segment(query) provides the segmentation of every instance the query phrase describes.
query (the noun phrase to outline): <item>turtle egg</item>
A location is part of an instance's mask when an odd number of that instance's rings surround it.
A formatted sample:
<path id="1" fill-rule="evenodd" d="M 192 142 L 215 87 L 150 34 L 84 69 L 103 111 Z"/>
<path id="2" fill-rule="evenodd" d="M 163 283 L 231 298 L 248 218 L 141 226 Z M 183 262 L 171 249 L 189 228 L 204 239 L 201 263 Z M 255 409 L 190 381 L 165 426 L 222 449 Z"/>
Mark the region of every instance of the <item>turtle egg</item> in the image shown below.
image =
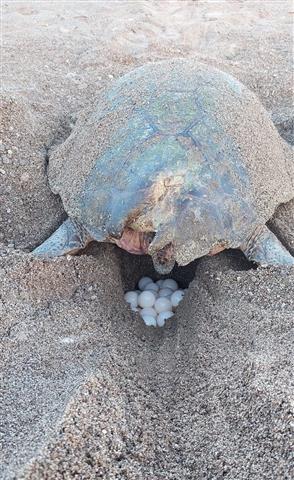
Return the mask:
<path id="1" fill-rule="evenodd" d="M 138 303 L 138 296 L 137 292 L 133 291 L 130 291 L 125 293 L 124 297 L 127 303 L 131 304 L 132 307 L 137 307 Z"/>
<path id="2" fill-rule="evenodd" d="M 151 291 L 145 291 L 141 293 L 138 298 L 138 302 L 139 306 L 143 308 L 152 307 L 154 304 L 156 299 L 155 294 Z"/>
<path id="3" fill-rule="evenodd" d="M 146 291 L 150 290 L 156 292 L 158 292 L 159 288 L 159 287 L 156 283 L 152 282 L 148 283 L 144 288 L 144 291 Z"/>
<path id="4" fill-rule="evenodd" d="M 157 313 L 159 313 L 165 311 L 172 311 L 172 306 L 171 302 L 168 298 L 164 297 L 159 297 L 155 302 L 154 307 Z"/>
<path id="5" fill-rule="evenodd" d="M 141 318 L 143 318 L 144 322 L 146 325 L 147 326 L 153 326 L 157 327 L 155 326 L 157 325 L 156 320 L 153 316 L 149 315 L 145 315 Z"/>
<path id="6" fill-rule="evenodd" d="M 147 277 L 142 277 L 139 281 L 138 285 L 139 289 L 143 291 L 145 287 L 148 283 L 152 283 L 153 282 L 151 278 Z"/>
<path id="7" fill-rule="evenodd" d="M 173 294 L 173 290 L 172 290 L 168 288 L 161 288 L 158 293 L 159 297 L 167 297 L 172 295 Z"/>
<path id="8" fill-rule="evenodd" d="M 164 281 L 163 279 L 160 279 L 155 282 L 160 288 L 161 288 Z"/>
<path id="9" fill-rule="evenodd" d="M 173 307 L 177 307 L 181 301 L 184 295 L 184 291 L 182 290 L 176 290 L 171 296 L 171 302 Z"/>
<path id="10" fill-rule="evenodd" d="M 172 279 L 165 279 L 163 283 L 162 288 L 168 288 L 174 291 L 178 289 L 178 285 L 176 281 Z"/>
<path id="11" fill-rule="evenodd" d="M 140 312 L 141 317 L 143 318 L 145 315 L 154 317 L 155 319 L 157 315 L 157 313 L 154 308 L 148 307 L 150 308 L 143 308 Z"/>
<path id="12" fill-rule="evenodd" d="M 174 315 L 173 312 L 169 311 L 163 311 L 159 313 L 157 317 L 157 324 L 159 327 L 163 327 L 165 323 L 166 320 L 170 318 Z"/>

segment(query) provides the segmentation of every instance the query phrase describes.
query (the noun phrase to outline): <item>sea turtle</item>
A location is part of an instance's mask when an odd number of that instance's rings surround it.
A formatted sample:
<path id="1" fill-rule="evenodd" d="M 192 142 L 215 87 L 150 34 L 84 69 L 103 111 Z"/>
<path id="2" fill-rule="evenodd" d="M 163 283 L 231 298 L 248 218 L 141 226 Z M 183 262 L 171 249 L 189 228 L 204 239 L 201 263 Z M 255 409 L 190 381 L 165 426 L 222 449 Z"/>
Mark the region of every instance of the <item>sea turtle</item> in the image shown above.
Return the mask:
<path id="1" fill-rule="evenodd" d="M 207 254 L 212 255 L 228 248 L 240 248 L 250 260 L 263 264 L 294 264 L 294 259 L 265 224 L 273 214 L 277 206 L 294 198 L 294 169 L 287 144 L 280 137 L 267 113 L 253 93 L 235 78 L 215 68 L 193 60 L 173 59 L 139 67 L 115 81 L 110 88 L 101 95 L 93 108 L 79 119 L 67 140 L 51 154 L 49 165 L 49 181 L 53 192 L 61 196 L 68 218 L 48 240 L 34 250 L 34 254 L 50 257 L 77 252 L 90 241 L 111 242 L 134 254 L 150 254 L 158 273 L 168 273 L 176 262 L 181 266 Z"/>

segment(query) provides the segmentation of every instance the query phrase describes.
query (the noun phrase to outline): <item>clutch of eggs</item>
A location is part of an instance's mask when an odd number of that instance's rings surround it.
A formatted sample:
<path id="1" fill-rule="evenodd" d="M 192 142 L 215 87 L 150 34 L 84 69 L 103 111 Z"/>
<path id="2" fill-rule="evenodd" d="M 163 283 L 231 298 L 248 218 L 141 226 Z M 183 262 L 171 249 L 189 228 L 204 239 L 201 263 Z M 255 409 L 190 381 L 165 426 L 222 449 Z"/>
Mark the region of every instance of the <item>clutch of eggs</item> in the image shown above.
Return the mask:
<path id="1" fill-rule="evenodd" d="M 173 279 L 161 279 L 154 282 L 150 277 L 142 277 L 138 283 L 138 290 L 126 292 L 124 296 L 125 300 L 130 306 L 132 310 L 138 312 L 147 326 L 162 327 L 164 326 L 166 320 L 172 317 L 175 309 L 183 298 L 185 291 L 179 288 L 177 282 Z"/>

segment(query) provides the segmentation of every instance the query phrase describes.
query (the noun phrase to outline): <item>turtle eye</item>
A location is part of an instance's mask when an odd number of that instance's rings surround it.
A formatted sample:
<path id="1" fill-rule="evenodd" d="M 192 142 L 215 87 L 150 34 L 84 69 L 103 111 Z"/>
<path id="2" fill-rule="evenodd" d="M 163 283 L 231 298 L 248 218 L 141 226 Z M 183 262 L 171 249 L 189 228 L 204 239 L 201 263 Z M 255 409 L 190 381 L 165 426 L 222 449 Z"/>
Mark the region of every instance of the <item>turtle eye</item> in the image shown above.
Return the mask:
<path id="1" fill-rule="evenodd" d="M 146 237 L 146 241 L 149 246 L 152 242 L 155 236 L 155 232 L 151 232 L 147 234 Z"/>

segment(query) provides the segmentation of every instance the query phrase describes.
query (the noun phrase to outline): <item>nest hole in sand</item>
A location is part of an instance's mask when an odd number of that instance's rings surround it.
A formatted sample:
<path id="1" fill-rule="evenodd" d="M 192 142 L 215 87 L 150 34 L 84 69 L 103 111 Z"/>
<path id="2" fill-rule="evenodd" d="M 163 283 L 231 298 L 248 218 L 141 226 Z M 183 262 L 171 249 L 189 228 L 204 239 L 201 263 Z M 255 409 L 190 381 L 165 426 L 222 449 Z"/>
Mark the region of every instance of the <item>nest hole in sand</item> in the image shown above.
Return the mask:
<path id="1" fill-rule="evenodd" d="M 151 257 L 147 255 L 133 255 L 117 247 L 113 246 L 120 262 L 121 282 L 125 300 L 129 305 L 130 309 L 139 314 L 148 326 L 164 326 L 165 320 L 176 313 L 178 302 L 185 303 L 186 299 L 186 292 L 195 277 L 200 277 L 208 271 L 212 273 L 219 271 L 234 270 L 239 271 L 248 270 L 256 267 L 238 250 L 228 250 L 212 257 L 204 257 L 196 260 L 185 266 L 180 266 L 176 265 L 170 273 L 166 275 L 161 275 L 155 271 Z M 166 296 L 167 302 L 158 298 L 168 294 L 159 288 L 170 289 L 167 285 L 158 284 L 153 286 L 160 290 L 155 292 L 149 292 L 147 296 L 152 298 L 146 299 L 146 303 L 150 304 L 143 305 L 142 297 L 140 302 L 140 291 L 151 290 L 146 284 L 146 288 L 139 285 L 139 281 L 145 277 L 147 277 L 154 282 L 160 280 L 171 279 L 177 282 L 178 287 L 171 287 L 170 293 Z M 101 247 L 98 242 L 92 242 L 82 253 L 95 257 Z M 173 288 L 176 296 L 176 298 L 171 297 Z M 152 316 L 147 322 L 146 316 Z M 160 305 L 155 305 L 159 302 Z"/>
<path id="2" fill-rule="evenodd" d="M 159 275 L 154 268 L 151 257 L 147 255 L 134 255 L 114 246 L 118 254 L 120 261 L 121 278 L 124 291 L 135 290 L 140 279 L 145 276 L 150 277 L 155 281 L 167 278 L 173 278 L 178 284 L 180 288 L 186 289 L 196 276 L 202 273 L 204 268 L 197 268 L 206 264 L 211 269 L 217 269 L 243 271 L 258 268 L 255 264 L 247 260 L 245 256 L 240 250 L 234 249 L 230 249 L 211 257 L 204 257 L 197 259 L 185 266 L 180 266 L 176 265 L 170 273 L 166 275 Z M 98 242 L 93 241 L 87 248 L 79 253 L 80 256 L 84 254 L 94 256 L 100 247 Z"/>
<path id="3" fill-rule="evenodd" d="M 146 255 L 139 256 L 130 254 L 122 250 L 119 253 L 121 261 L 121 270 L 123 287 L 125 291 L 136 289 L 139 279 L 145 276 L 151 277 L 155 281 L 160 279 L 171 278 L 177 281 L 180 288 L 186 289 L 196 276 L 201 274 L 202 269 L 197 268 L 207 261 L 212 269 L 214 262 L 216 268 L 220 269 L 222 268 L 226 270 L 230 269 L 240 271 L 248 270 L 256 267 L 253 263 L 248 261 L 241 251 L 232 249 L 213 257 L 205 257 L 196 260 L 185 266 L 180 266 L 176 265 L 170 273 L 166 275 L 159 275 L 154 268 L 152 260 L 150 256 Z"/>
<path id="4" fill-rule="evenodd" d="M 180 266 L 176 265 L 170 273 L 166 275 L 159 275 L 154 268 L 151 257 L 147 256 L 134 256 L 122 250 L 119 253 L 121 264 L 121 271 L 123 288 L 125 293 L 125 300 L 130 304 L 130 308 L 139 314 L 142 318 L 147 326 L 151 326 L 164 327 L 167 319 L 171 317 L 175 318 L 177 308 L 180 302 L 184 306 L 187 299 L 186 293 L 195 277 L 199 276 L 201 282 L 201 275 L 208 270 L 212 272 L 216 271 L 233 270 L 247 270 L 254 267 L 239 250 L 229 250 L 213 257 L 205 257 L 201 259 L 195 260 L 186 266 Z M 167 279 L 176 280 L 176 284 L 170 287 L 170 280 L 163 283 L 158 282 Z M 150 291 L 140 295 L 140 292 L 145 290 L 143 282 L 147 281 L 146 289 Z M 149 297 L 143 300 L 141 296 L 146 294 Z M 159 287 L 159 291 L 154 291 L 155 287 Z M 148 283 L 148 278 L 153 281 L 153 283 Z"/>

